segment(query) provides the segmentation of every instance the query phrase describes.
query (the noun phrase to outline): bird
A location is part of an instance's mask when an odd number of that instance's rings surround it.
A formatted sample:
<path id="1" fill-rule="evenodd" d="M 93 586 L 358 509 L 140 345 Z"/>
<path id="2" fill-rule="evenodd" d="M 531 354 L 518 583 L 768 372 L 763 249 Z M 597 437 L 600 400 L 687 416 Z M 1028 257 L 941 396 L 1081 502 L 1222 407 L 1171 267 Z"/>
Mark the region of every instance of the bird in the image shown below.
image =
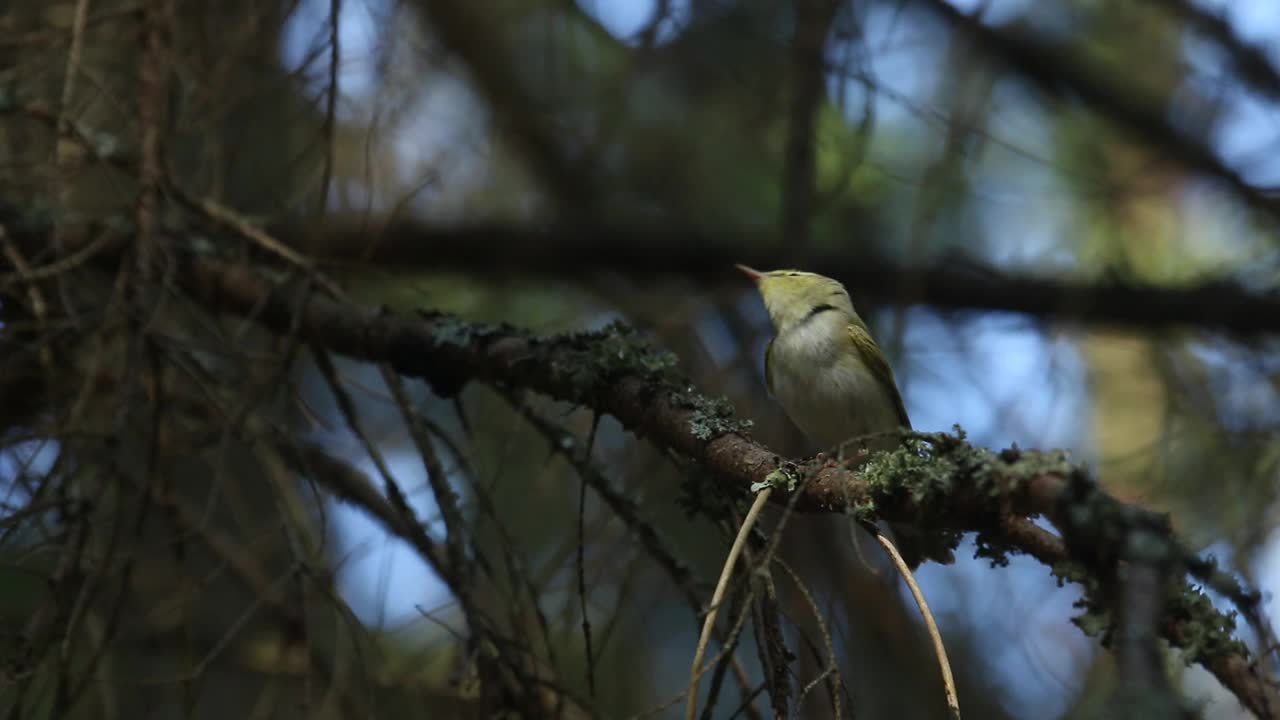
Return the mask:
<path id="1" fill-rule="evenodd" d="M 890 365 L 856 310 L 844 285 L 829 277 L 798 270 L 759 271 L 743 265 L 735 266 L 754 282 L 776 331 L 765 354 L 765 372 L 768 389 L 795 425 L 816 445 L 839 452 L 845 447 L 865 447 L 869 452 L 892 449 L 901 444 L 900 430 L 912 427 Z M 917 527 L 900 523 L 889 523 L 899 551 L 913 571 L 926 558 L 948 565 L 955 560 L 950 548 L 939 542 L 931 546 Z"/>

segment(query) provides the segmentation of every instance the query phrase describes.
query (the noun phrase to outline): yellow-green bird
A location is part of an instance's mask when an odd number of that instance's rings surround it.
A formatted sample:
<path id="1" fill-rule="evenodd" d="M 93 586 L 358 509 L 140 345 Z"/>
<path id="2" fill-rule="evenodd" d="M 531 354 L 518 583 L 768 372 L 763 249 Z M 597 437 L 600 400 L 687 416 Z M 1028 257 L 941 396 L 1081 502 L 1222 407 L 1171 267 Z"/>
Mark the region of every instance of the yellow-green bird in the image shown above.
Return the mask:
<path id="1" fill-rule="evenodd" d="M 857 437 L 885 433 L 847 446 L 855 450 L 864 446 L 871 451 L 894 448 L 901 438 L 891 431 L 911 426 L 891 368 L 854 306 L 848 293 L 840 282 L 814 273 L 792 270 L 759 271 L 740 265 L 736 266 L 755 282 L 776 331 L 764 359 L 769 392 L 778 400 L 791 420 L 815 443 L 830 451 Z M 927 548 L 915 527 L 891 524 L 898 547 L 909 566 L 916 568 L 924 557 L 943 563 L 953 562 L 953 555 L 947 547 Z"/>

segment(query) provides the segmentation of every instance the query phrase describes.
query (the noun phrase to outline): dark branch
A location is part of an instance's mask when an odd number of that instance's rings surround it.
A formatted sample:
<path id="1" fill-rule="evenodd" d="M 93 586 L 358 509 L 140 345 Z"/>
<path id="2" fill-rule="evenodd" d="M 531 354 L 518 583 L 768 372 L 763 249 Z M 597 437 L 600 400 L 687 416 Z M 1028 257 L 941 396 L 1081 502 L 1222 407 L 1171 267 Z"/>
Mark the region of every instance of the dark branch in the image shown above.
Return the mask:
<path id="1" fill-rule="evenodd" d="M 1280 73 L 1267 57 L 1267 50 L 1257 45 L 1252 44 L 1237 35 L 1227 20 L 1193 4 L 1187 0 L 1162 0 L 1163 4 L 1200 34 L 1218 44 L 1225 52 L 1229 64 L 1243 82 L 1255 91 L 1276 100 L 1280 100 Z"/>
<path id="2" fill-rule="evenodd" d="M 648 279 L 674 273 L 704 278 L 709 285 L 739 280 L 732 267 L 737 261 L 761 268 L 798 267 L 815 270 L 839 279 L 857 295 L 899 304 L 922 304 L 944 309 L 1006 310 L 1044 318 L 1155 329 L 1181 325 L 1201 326 L 1243 335 L 1280 332 L 1280 293 L 1256 293 L 1228 280 L 1173 287 L 1127 284 L 1112 281 L 1076 282 L 1024 275 L 1009 275 L 977 268 L 966 270 L 963 262 L 943 261 L 920 267 L 907 267 L 870 252 L 796 253 L 751 233 L 708 234 L 689 228 L 656 228 L 605 226 L 542 229 L 505 225 L 440 226 L 400 220 L 375 231 L 363 230 L 358 222 L 334 218 L 317 227 L 281 226 L 272 230 L 291 245 L 328 262 L 346 262 L 356 259 L 397 267 L 462 268 L 488 273 L 506 271 L 580 277 L 592 271 L 608 271 Z"/>
<path id="3" fill-rule="evenodd" d="M 1241 200 L 1251 207 L 1268 213 L 1273 220 L 1280 219 L 1280 199 L 1249 183 L 1234 169 L 1230 167 L 1196 134 L 1168 121 L 1168 109 L 1160 99 L 1146 96 L 1114 74 L 1096 67 L 1055 40 L 1024 29 L 1015 31 L 1002 30 L 985 24 L 975 17 L 966 14 L 944 0 L 923 0 L 923 4 L 957 29 L 969 35 L 983 52 L 1009 66 L 1042 90 L 1053 96 L 1065 93 L 1076 96 L 1102 115 L 1131 132 L 1136 139 L 1154 146 L 1163 154 L 1194 170 L 1225 181 Z"/>
<path id="4" fill-rule="evenodd" d="M 782 232 L 789 242 L 803 247 L 808 245 L 815 193 L 815 139 L 818 111 L 824 96 L 827 36 L 839 5 L 832 0 L 795 0 L 796 27 L 792 40 L 791 52 L 790 105 L 782 182 Z"/>
<path id="5" fill-rule="evenodd" d="M 551 115 L 538 109 L 543 103 L 521 86 L 519 73 L 512 70 L 523 65 L 511 52 L 502 38 L 494 37 L 495 29 L 501 26 L 485 9 L 486 3 L 459 3 L 452 0 L 419 0 L 418 4 L 437 32 L 437 37 L 468 67 L 473 83 L 490 106 L 491 116 L 499 127 L 506 131 L 533 171 L 545 182 L 562 215 L 589 213 L 594 206 L 595 193 L 584 170 L 570 161 L 557 139 L 558 133 L 546 119 Z"/>

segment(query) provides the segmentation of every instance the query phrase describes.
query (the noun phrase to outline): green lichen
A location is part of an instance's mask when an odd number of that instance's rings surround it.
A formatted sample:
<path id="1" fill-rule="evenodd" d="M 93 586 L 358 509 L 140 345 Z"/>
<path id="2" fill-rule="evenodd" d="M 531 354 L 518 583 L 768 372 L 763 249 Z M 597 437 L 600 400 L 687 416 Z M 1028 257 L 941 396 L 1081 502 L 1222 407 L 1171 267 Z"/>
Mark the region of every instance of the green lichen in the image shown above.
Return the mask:
<path id="1" fill-rule="evenodd" d="M 1058 587 L 1062 587 L 1068 582 L 1082 585 L 1087 592 L 1091 589 L 1096 589 L 1096 579 L 1084 566 L 1074 561 L 1067 560 L 1056 563 L 1051 568 L 1051 573 L 1057 581 Z"/>
<path id="2" fill-rule="evenodd" d="M 855 500 L 849 507 L 847 512 L 857 521 L 864 524 L 876 522 L 879 518 L 876 505 L 873 500 L 868 498 L 864 499 Z"/>
<path id="3" fill-rule="evenodd" d="M 616 322 L 598 330 L 569 333 L 541 339 L 506 325 L 494 326 L 468 322 L 450 314 L 425 311 L 421 316 L 432 324 L 432 336 L 437 347 L 467 347 L 498 337 L 518 337 L 525 341 L 532 356 L 541 357 L 548 363 L 552 375 L 572 402 L 591 403 L 603 386 L 626 377 L 642 380 L 650 392 L 665 393 L 671 404 L 690 410 L 689 429 L 694 436 L 702 440 L 709 440 L 724 434 L 745 432 L 752 426 L 749 420 L 738 418 L 732 404 L 725 398 L 709 398 L 698 393 L 679 371 L 677 357 L 669 351 L 653 347 L 632 327 Z"/>
<path id="4" fill-rule="evenodd" d="M 423 311 L 418 314 L 431 323 L 431 335 L 436 347 L 450 346 L 459 347 L 467 347 L 501 333 L 510 334 L 518 331 L 506 326 L 502 327 L 467 321 L 453 314 L 434 311 Z"/>
<path id="5" fill-rule="evenodd" d="M 1112 629 L 1111 615 L 1107 609 L 1090 603 L 1083 606 L 1086 611 L 1070 619 L 1072 624 L 1076 625 L 1086 636 L 1098 638 L 1106 645 Z M 1083 607 L 1079 602 L 1074 606 Z"/>
<path id="6" fill-rule="evenodd" d="M 891 495 L 897 492 L 907 492 L 915 503 L 923 504 L 936 493 L 946 493 L 950 488 L 957 468 L 948 458 L 933 453 L 928 443 L 917 437 L 907 437 L 901 446 L 892 450 L 875 452 L 861 468 L 861 475 L 873 495 Z"/>
<path id="7" fill-rule="evenodd" d="M 655 348 L 638 335 L 635 329 L 620 322 L 614 322 L 600 330 L 565 335 L 565 343 L 580 352 L 586 362 L 602 379 L 611 379 L 626 375 L 633 375 L 649 381 L 675 381 L 679 375 L 673 372 L 677 364 L 677 357 L 671 352 Z"/>
<path id="8" fill-rule="evenodd" d="M 988 559 L 991 567 L 1007 567 L 1009 563 L 1009 556 L 1020 552 L 1019 548 L 1005 539 L 1003 535 L 995 533 L 978 532 L 975 539 L 976 546 L 974 558 Z"/>
<path id="9" fill-rule="evenodd" d="M 736 418 L 736 409 L 725 397 L 711 398 L 693 392 L 692 387 L 675 394 L 674 401 L 692 411 L 689 420 L 690 432 L 699 439 L 706 441 L 725 434 L 745 432 L 752 427 L 752 422 L 747 419 Z"/>
<path id="10" fill-rule="evenodd" d="M 769 488 L 773 488 L 793 492 L 798 485 L 800 478 L 800 469 L 792 462 L 783 462 L 774 470 L 769 473 L 762 482 L 753 483 L 750 487 L 752 492 L 757 493 Z"/>
<path id="11" fill-rule="evenodd" d="M 1247 647 L 1235 637 L 1237 612 L 1222 613 L 1215 608 L 1210 599 L 1199 589 L 1180 580 L 1170 588 L 1166 596 L 1165 617 L 1170 620 L 1177 621 L 1181 631 L 1178 635 L 1176 644 L 1182 649 L 1184 662 L 1188 665 L 1228 654 L 1236 654 L 1247 658 L 1249 654 Z"/>
<path id="12" fill-rule="evenodd" d="M 1215 556 L 1207 554 L 1202 557 L 1180 547 L 1179 552 L 1183 556 L 1191 575 L 1214 591 L 1230 599 L 1238 606 L 1247 611 L 1253 611 L 1262 600 L 1262 595 L 1257 589 L 1249 588 L 1237 577 L 1221 569 Z"/>
<path id="13" fill-rule="evenodd" d="M 1164 609 L 1160 623 L 1162 627 L 1178 629 L 1169 639 L 1181 649 L 1185 664 L 1201 663 L 1228 653 L 1248 657 L 1248 648 L 1235 637 L 1236 612 L 1221 613 L 1200 589 L 1185 582 L 1181 576 L 1175 574 L 1166 585 Z M 1099 638 L 1104 646 L 1109 644 L 1114 629 L 1113 616 L 1104 600 L 1103 587 L 1095 573 L 1076 561 L 1065 561 L 1054 565 L 1052 571 L 1060 587 L 1069 581 L 1081 586 L 1084 595 L 1072 605 L 1083 611 L 1071 621 L 1089 636 Z"/>
<path id="14" fill-rule="evenodd" d="M 624 377 L 636 377 L 655 387 L 674 387 L 687 384 L 676 369 L 677 360 L 673 353 L 651 347 L 633 328 L 616 322 L 599 330 L 569 333 L 533 343 L 549 355 L 553 374 L 567 381 L 577 401 L 588 401 L 601 386 Z"/>
<path id="15" fill-rule="evenodd" d="M 1096 574 L 1079 562 L 1072 560 L 1066 560 L 1052 565 L 1051 572 L 1060 588 L 1069 582 L 1079 585 L 1083 591 L 1082 597 L 1073 603 L 1073 607 L 1082 610 L 1081 614 L 1072 618 L 1071 622 L 1081 629 L 1087 636 L 1099 638 L 1103 645 L 1108 644 L 1111 630 L 1111 615 L 1108 607 L 1102 600 L 1102 587 Z"/>
<path id="16" fill-rule="evenodd" d="M 1024 451 L 1015 447 L 1000 453 L 999 458 L 1002 464 L 1001 470 L 1007 476 L 1016 480 L 1028 480 L 1043 475 L 1053 475 L 1070 476 L 1075 470 L 1065 450 Z"/>
<path id="17" fill-rule="evenodd" d="M 962 533 L 947 526 L 950 502 L 955 489 L 956 478 L 963 477 L 965 459 L 959 452 L 945 453 L 938 451 L 938 444 L 954 445 L 956 451 L 970 447 L 960 437 L 941 434 L 931 436 L 910 432 L 897 449 L 875 452 L 859 470 L 869 492 L 867 497 L 856 500 L 850 509 L 853 516 L 863 522 L 879 520 L 876 503 L 892 504 L 907 497 L 918 513 L 915 520 L 928 533 L 922 538 L 928 545 L 927 555 L 937 557 L 944 556 L 959 544 Z"/>

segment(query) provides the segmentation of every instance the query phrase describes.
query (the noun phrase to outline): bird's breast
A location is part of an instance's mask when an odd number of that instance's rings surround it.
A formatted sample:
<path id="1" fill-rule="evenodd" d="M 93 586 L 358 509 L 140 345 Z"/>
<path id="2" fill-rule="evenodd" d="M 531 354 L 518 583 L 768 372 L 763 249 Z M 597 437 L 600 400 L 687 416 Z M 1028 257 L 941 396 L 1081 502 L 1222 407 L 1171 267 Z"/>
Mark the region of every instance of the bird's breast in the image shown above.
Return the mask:
<path id="1" fill-rule="evenodd" d="M 810 439 L 824 450 L 829 450 L 852 437 L 891 430 L 898 428 L 897 411 L 892 399 L 873 374 L 858 363 L 840 360 L 840 345 L 829 332 L 826 337 L 802 330 L 774 341 L 769 366 L 772 392 L 790 418 Z M 883 443 L 892 446 L 892 438 L 868 444 L 874 449 Z"/>

